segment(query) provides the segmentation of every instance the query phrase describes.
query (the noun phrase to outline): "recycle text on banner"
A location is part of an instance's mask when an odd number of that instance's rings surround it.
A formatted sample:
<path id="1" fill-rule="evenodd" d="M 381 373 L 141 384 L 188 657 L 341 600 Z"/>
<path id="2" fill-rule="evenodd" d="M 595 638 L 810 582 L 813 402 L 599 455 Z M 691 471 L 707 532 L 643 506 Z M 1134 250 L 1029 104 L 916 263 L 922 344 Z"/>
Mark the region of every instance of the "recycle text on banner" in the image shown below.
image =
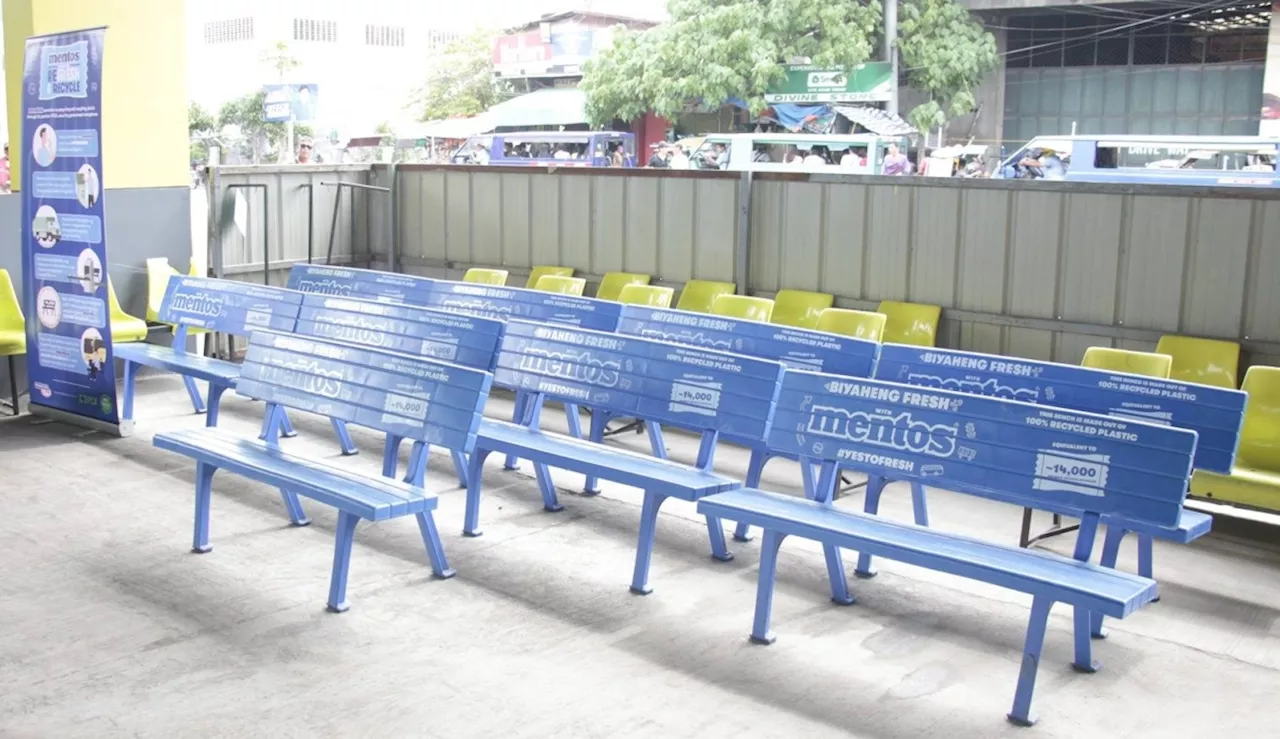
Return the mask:
<path id="1" fill-rule="evenodd" d="M 30 38 L 26 41 L 23 78 L 21 154 L 23 158 L 21 192 L 23 208 L 22 234 L 28 370 L 31 405 L 115 426 L 119 425 L 108 294 L 108 261 L 104 223 L 101 123 L 102 69 L 105 27 Z"/>

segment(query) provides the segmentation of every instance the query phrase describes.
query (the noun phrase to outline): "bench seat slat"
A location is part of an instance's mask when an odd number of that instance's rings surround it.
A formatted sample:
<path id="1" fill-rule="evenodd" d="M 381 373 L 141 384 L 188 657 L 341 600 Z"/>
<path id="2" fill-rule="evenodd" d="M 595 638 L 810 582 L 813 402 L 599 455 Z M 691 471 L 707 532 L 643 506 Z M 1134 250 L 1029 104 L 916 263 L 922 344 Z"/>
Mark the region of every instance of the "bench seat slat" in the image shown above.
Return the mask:
<path id="1" fill-rule="evenodd" d="M 761 490 L 744 488 L 706 497 L 698 503 L 699 512 L 747 522 L 772 530 L 950 573 L 1032 594 L 1052 593 L 1054 600 L 1095 610 L 1112 617 L 1124 617 L 1156 597 L 1156 582 L 1139 576 L 1066 558 L 1050 552 L 1020 549 L 828 506 L 817 502 Z"/>
<path id="2" fill-rule="evenodd" d="M 234 363 L 176 350 L 168 346 L 143 343 L 128 343 L 115 347 L 115 358 L 131 361 L 141 365 L 170 371 L 201 380 L 223 384 L 232 384 L 240 376 L 240 366 Z"/>
<path id="3" fill-rule="evenodd" d="M 371 521 L 382 520 L 436 509 L 436 495 L 415 486 L 389 478 L 373 478 L 317 460 L 293 455 L 279 449 L 272 449 L 258 439 L 245 439 L 215 428 L 199 428 L 157 434 L 154 439 L 155 446 L 203 461 L 225 470 L 277 487 L 283 486 L 297 493 Z"/>
<path id="4" fill-rule="evenodd" d="M 701 471 L 682 464 L 563 435 L 539 431 L 503 421 L 486 419 L 481 422 L 476 441 L 476 447 L 504 454 L 509 453 L 554 467 L 597 476 L 622 484 L 642 488 L 653 488 L 655 483 L 664 487 L 657 491 L 687 500 L 691 500 L 739 486 L 739 482 L 725 475 Z"/>

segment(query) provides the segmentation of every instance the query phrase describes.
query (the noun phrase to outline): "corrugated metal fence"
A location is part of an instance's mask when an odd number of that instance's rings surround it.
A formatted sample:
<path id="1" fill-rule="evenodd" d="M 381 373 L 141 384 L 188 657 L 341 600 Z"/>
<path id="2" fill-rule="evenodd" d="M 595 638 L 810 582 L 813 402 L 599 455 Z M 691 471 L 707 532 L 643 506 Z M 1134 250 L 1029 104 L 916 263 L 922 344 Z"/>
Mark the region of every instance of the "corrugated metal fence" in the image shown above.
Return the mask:
<path id="1" fill-rule="evenodd" d="M 943 305 L 942 345 L 1074 363 L 1091 344 L 1151 349 L 1161 333 L 1174 332 L 1240 341 L 1255 364 L 1280 362 L 1280 193 L 1247 189 L 1201 189 L 1061 183 L 876 178 L 779 173 L 746 176 L 735 173 L 401 165 L 360 170 L 255 173 L 225 172 L 271 185 L 285 197 L 273 196 L 272 270 L 306 259 L 306 183 L 314 187 L 313 257 L 324 260 L 333 193 L 317 183 L 339 177 L 383 185 L 395 180 L 395 204 L 383 209 L 380 195 L 369 192 L 350 217 L 340 212 L 334 260 L 457 278 L 469 266 L 503 266 L 517 285 L 537 263 L 570 266 L 593 281 L 614 270 L 649 273 L 659 282 L 676 286 L 691 278 L 737 282 L 746 292 L 769 295 L 785 287 L 831 292 L 842 307 L 872 308 L 883 298 Z M 262 253 L 230 236 L 223 239 L 227 265 L 260 276 Z"/>

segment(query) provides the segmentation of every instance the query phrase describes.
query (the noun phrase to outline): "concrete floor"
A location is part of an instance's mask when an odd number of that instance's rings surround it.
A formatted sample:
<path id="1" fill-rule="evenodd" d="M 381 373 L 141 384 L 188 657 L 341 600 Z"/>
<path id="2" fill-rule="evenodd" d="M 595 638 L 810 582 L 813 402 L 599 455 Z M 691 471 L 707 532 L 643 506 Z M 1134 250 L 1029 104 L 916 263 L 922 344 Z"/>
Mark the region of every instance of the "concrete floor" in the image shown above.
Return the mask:
<path id="1" fill-rule="evenodd" d="M 290 529 L 276 491 L 229 475 L 215 478 L 211 555 L 191 555 L 193 463 L 149 445 L 156 430 L 200 426 L 174 377 L 142 380 L 136 437 L 116 439 L 26 417 L 0 423 L 0 737 L 222 736 L 519 737 L 923 737 L 1280 736 L 1280 620 L 1280 550 L 1220 535 L 1188 547 L 1156 543 L 1163 601 L 1119 623 L 1094 652 L 1105 668 L 1093 677 L 1072 673 L 1069 612 L 1053 616 L 1035 700 L 1041 723 L 1026 731 L 1006 725 L 1030 603 L 1025 596 L 886 561 L 879 578 L 852 583 L 860 602 L 846 609 L 829 603 L 820 549 L 798 540 L 784 546 L 775 614 L 776 644 L 766 649 L 748 644 L 759 543 L 733 544 L 739 558 L 725 565 L 709 558 L 705 529 L 689 504 L 671 503 L 660 521 L 650 597 L 628 593 L 638 521 L 638 491 L 608 486 L 597 500 L 564 494 L 561 514 L 543 512 L 527 463 L 518 473 L 503 472 L 495 459 L 486 470 L 482 539 L 460 537 L 464 494 L 455 487 L 447 457 L 433 457 L 430 484 L 442 494 L 437 517 L 457 578 L 433 581 L 412 519 L 360 526 L 353 561 L 348 614 L 324 612 L 332 550 L 333 510 L 304 501 L 314 525 Z M 1016 542 L 1018 509 L 936 491 L 930 507 L 935 526 Z M 298 415 L 290 448 L 332 458 L 337 448 L 324 420 Z M 255 433 L 262 406 L 229 395 L 223 426 Z M 377 473 L 380 438 L 353 428 L 362 454 L 343 463 Z M 768 487 L 796 491 L 799 468 L 777 460 L 765 471 Z M 889 491 L 885 514 L 909 519 L 906 490 Z M 719 468 L 740 475 L 746 466 L 742 451 L 724 446 Z M 672 433 L 673 457 L 692 458 L 692 439 Z M 580 478 L 556 472 L 560 487 L 580 490 Z M 509 399 L 494 397 L 491 414 L 509 413 Z M 1120 565 L 1133 567 L 1133 542 L 1128 542 Z M 641 449 L 642 435 L 622 442 Z M 860 506 L 857 493 L 841 505 Z"/>

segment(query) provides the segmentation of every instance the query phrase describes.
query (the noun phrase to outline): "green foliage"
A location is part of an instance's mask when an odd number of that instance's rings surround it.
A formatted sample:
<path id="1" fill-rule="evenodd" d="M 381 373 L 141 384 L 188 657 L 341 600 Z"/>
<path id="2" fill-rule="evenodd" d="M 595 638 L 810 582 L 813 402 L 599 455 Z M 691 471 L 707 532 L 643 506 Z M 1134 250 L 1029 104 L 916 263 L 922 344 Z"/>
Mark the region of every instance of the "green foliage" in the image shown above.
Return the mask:
<path id="1" fill-rule="evenodd" d="M 509 96 L 511 91 L 508 83 L 495 79 L 492 58 L 492 31 L 478 29 L 471 34 L 448 44 L 442 53 L 431 58 L 423 86 L 415 94 L 409 105 L 417 110 L 417 118 L 424 121 L 479 114 Z"/>
<path id="2" fill-rule="evenodd" d="M 301 66 L 301 61 L 290 53 L 287 43 L 283 41 L 276 41 L 260 55 L 259 62 L 265 67 L 275 72 L 279 81 L 283 82 L 286 73 Z"/>
<path id="3" fill-rule="evenodd" d="M 211 113 L 193 100 L 189 105 L 189 136 L 210 136 L 215 130 L 217 125 Z"/>
<path id="4" fill-rule="evenodd" d="M 242 153 L 254 163 L 259 163 L 266 152 L 286 147 L 287 124 L 280 122 L 264 122 L 263 117 L 265 90 L 259 90 L 241 96 L 224 104 L 218 114 L 217 125 L 220 130 L 232 125 L 240 130 L 241 139 L 235 143 L 240 147 Z M 314 136 L 311 127 L 303 124 L 294 124 L 295 139 Z"/>
<path id="5" fill-rule="evenodd" d="M 607 126 L 613 119 L 632 120 L 650 110 L 670 119 L 682 113 L 691 102 L 717 106 L 734 96 L 744 99 L 755 114 L 765 109 L 764 92 L 783 77 L 782 63 L 801 61 L 824 67 L 852 66 L 878 57 L 883 34 L 881 0 L 671 0 L 669 22 L 640 33 L 616 32 L 613 47 L 587 62 L 581 87 L 587 92 L 587 114 L 594 126 Z M 996 62 L 994 40 L 953 0 L 901 0 L 898 45 L 910 82 L 931 96 L 919 116 L 930 121 L 966 112 L 973 107 L 972 90 Z"/>
<path id="6" fill-rule="evenodd" d="M 595 126 L 607 125 L 613 118 L 632 120 L 649 109 L 671 119 L 683 111 L 688 103 L 701 101 L 714 107 L 735 96 L 745 100 L 754 113 L 766 108 L 763 96 L 769 86 L 784 77 L 780 63 L 804 57 L 821 66 L 853 66 L 871 58 L 881 13 L 880 0 L 868 0 L 864 3 L 823 0 L 671 0 L 669 22 L 638 34 L 616 33 L 613 47 L 587 62 L 581 87 L 587 92 L 587 114 Z"/>
<path id="7" fill-rule="evenodd" d="M 975 106 L 973 91 L 988 72 L 995 68 L 998 60 L 994 38 L 954 0 L 905 0 L 900 7 L 899 38 L 898 46 L 902 65 L 907 71 L 907 78 L 912 87 L 927 94 L 930 99 L 908 113 L 908 120 L 922 132 L 937 128 L 950 118 L 971 112 Z"/>

